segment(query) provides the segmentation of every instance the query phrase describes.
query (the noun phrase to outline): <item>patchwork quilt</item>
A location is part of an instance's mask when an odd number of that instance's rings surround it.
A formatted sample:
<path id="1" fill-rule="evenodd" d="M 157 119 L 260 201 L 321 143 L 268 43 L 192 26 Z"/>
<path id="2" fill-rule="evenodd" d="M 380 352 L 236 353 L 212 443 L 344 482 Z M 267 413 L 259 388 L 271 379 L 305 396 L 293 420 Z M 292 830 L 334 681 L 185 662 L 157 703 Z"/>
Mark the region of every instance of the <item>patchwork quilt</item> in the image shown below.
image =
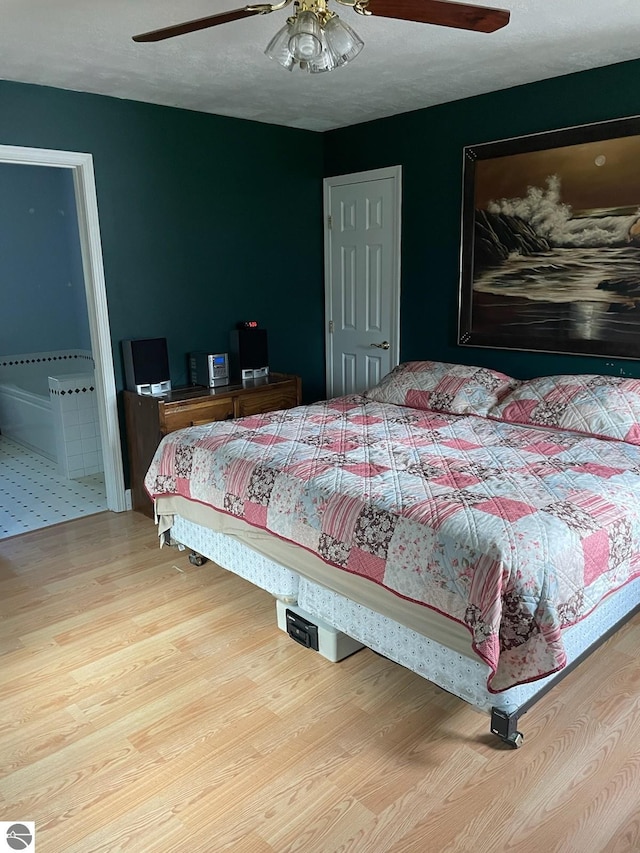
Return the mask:
<path id="1" fill-rule="evenodd" d="M 495 692 L 548 675 L 566 665 L 561 630 L 583 618 L 606 596 L 640 574 L 640 447 L 626 442 L 596 438 L 562 430 L 513 425 L 471 415 L 456 415 L 420 410 L 348 396 L 298 408 L 188 428 L 165 436 L 144 480 L 149 496 L 177 495 L 212 506 L 312 551 L 328 564 L 362 576 L 400 596 L 433 609 L 468 627 L 475 650 L 490 665 L 489 689 Z"/>

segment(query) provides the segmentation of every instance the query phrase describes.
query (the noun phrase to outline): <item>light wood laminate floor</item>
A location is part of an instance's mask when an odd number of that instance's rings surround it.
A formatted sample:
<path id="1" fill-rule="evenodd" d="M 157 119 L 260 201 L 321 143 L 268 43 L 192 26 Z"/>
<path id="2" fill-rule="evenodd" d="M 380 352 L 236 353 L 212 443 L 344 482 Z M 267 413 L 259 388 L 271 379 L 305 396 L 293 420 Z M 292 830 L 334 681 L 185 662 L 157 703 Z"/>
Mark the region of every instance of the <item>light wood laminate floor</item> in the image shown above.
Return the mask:
<path id="1" fill-rule="evenodd" d="M 488 718 L 420 678 L 366 649 L 335 665 L 297 645 L 276 627 L 274 602 L 268 594 L 213 565 L 191 566 L 185 552 L 158 548 L 153 522 L 132 512 L 121 514 L 104 513 L 0 541 L 0 702 L 0 820 L 35 820 L 38 853 L 114 853 L 118 851 L 275 853 L 410 853 L 489 851 L 592 853 L 640 850 L 640 620 L 634 620 L 522 718 L 525 746 L 513 752 L 488 733 Z"/>

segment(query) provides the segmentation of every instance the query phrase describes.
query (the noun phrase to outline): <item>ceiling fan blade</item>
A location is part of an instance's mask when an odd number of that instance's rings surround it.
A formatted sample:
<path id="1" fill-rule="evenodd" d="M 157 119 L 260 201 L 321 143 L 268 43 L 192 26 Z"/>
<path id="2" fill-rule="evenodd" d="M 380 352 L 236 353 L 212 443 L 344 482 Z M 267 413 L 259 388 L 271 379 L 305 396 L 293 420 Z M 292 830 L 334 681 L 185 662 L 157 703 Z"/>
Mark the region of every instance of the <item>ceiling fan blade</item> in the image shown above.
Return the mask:
<path id="1" fill-rule="evenodd" d="M 510 18 L 510 12 L 502 9 L 472 5 L 444 0 L 370 0 L 366 8 L 374 15 L 475 31 L 489 33 L 506 26 Z"/>
<path id="2" fill-rule="evenodd" d="M 258 14 L 263 14 L 264 10 L 247 7 L 217 14 L 137 35 L 132 37 L 135 42 L 154 42 L 212 27 Z"/>

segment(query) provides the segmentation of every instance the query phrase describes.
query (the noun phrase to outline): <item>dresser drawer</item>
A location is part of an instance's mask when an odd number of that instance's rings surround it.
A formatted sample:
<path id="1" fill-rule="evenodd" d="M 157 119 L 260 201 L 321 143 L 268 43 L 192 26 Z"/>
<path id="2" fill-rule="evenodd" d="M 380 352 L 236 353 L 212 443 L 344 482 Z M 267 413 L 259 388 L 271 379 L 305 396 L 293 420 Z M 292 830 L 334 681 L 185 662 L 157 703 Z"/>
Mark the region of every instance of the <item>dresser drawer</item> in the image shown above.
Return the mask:
<path id="1" fill-rule="evenodd" d="M 205 399 L 174 406 L 166 406 L 164 412 L 164 434 L 183 428 L 232 418 L 234 414 L 234 403 L 232 397 L 217 399 Z"/>
<path id="2" fill-rule="evenodd" d="M 238 397 L 237 402 L 236 416 L 241 417 L 250 415 L 291 408 L 297 405 L 297 390 L 293 382 L 291 387 L 265 389 L 245 396 Z"/>

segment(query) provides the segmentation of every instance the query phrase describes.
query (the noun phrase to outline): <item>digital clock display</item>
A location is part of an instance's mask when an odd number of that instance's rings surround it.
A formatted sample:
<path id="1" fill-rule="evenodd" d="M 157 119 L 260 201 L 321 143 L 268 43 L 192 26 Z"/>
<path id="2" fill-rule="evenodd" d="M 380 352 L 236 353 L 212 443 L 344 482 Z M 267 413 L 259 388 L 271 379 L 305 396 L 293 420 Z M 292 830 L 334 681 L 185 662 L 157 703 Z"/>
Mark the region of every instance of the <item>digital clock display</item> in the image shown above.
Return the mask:
<path id="1" fill-rule="evenodd" d="M 238 327 L 247 329 L 258 328 L 258 321 L 254 320 L 246 320 L 248 321 L 243 321 L 238 324 Z"/>

